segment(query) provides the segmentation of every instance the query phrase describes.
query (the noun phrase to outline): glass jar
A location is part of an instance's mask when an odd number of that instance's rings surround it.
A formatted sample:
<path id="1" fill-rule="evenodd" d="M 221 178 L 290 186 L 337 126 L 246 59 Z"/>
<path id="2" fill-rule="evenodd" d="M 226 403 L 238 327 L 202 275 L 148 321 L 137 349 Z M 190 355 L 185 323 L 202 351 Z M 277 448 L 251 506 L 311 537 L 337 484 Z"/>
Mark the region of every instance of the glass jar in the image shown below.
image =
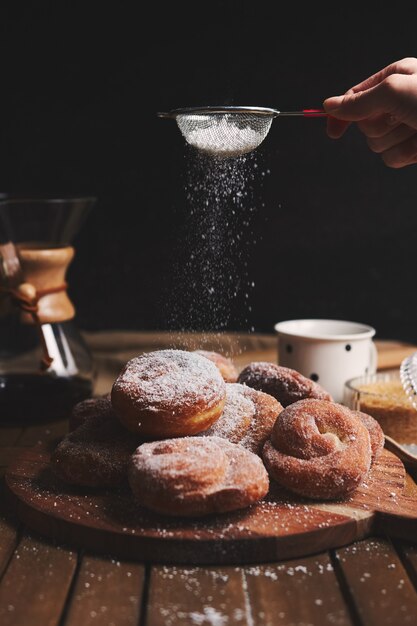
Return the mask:
<path id="1" fill-rule="evenodd" d="M 67 294 L 66 273 L 75 253 L 72 241 L 96 200 L 91 197 L 47 198 L 12 197 L 0 200 L 0 421 L 5 422 L 26 422 L 66 418 L 75 403 L 92 395 L 94 379 L 94 370 L 92 357 L 75 323 L 75 309 Z"/>
<path id="2" fill-rule="evenodd" d="M 372 416 L 380 423 L 385 435 L 393 439 L 409 452 L 417 455 L 417 413 L 404 390 L 401 380 L 399 370 L 388 370 L 374 374 L 362 376 L 349 380 L 345 385 L 344 404 L 355 410 L 359 410 Z"/>

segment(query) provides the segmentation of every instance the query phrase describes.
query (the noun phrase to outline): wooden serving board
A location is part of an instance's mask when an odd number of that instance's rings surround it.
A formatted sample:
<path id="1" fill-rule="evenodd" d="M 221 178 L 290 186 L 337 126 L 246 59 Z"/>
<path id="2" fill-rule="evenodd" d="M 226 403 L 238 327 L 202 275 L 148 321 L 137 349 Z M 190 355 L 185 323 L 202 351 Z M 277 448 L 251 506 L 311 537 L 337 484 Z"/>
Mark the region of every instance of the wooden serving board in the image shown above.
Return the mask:
<path id="1" fill-rule="evenodd" d="M 380 533 L 415 541 L 417 537 L 417 487 L 407 475 L 401 461 L 385 449 L 373 467 L 365 483 L 348 499 L 342 502 L 319 502 L 298 498 L 281 490 L 274 484 L 263 502 L 248 509 L 236 512 L 197 519 L 170 518 L 152 513 L 138 506 L 133 500 L 128 486 L 117 491 L 96 491 L 71 488 L 56 479 L 49 470 L 49 459 L 57 441 L 27 449 L 9 468 L 6 475 L 8 494 L 19 519 L 31 529 L 61 542 L 121 558 L 126 558 L 155 563 L 196 564 L 221 564 L 258 563 L 304 556 L 332 548 L 341 547 L 371 534 Z"/>

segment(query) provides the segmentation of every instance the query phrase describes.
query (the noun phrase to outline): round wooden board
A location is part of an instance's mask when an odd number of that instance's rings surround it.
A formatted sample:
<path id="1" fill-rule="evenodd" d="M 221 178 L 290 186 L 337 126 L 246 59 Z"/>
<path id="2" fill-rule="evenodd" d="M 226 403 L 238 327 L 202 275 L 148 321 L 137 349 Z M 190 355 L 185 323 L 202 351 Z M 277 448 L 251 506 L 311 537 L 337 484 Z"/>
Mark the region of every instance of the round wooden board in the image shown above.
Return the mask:
<path id="1" fill-rule="evenodd" d="M 413 540 L 417 535 L 417 495 L 404 492 L 406 476 L 403 464 L 396 456 L 385 450 L 374 465 L 365 483 L 348 499 L 342 502 L 324 503 L 304 500 L 279 490 L 274 484 L 266 499 L 259 504 L 241 511 L 197 519 L 169 518 L 154 514 L 138 506 L 133 500 L 128 486 L 117 491 L 98 491 L 75 489 L 57 481 L 49 469 L 49 457 L 56 442 L 27 449 L 9 468 L 5 477 L 8 492 L 19 519 L 31 529 L 61 542 L 121 558 L 137 559 L 144 562 L 182 564 L 221 564 L 258 563 L 298 557 L 345 545 L 378 531 Z"/>

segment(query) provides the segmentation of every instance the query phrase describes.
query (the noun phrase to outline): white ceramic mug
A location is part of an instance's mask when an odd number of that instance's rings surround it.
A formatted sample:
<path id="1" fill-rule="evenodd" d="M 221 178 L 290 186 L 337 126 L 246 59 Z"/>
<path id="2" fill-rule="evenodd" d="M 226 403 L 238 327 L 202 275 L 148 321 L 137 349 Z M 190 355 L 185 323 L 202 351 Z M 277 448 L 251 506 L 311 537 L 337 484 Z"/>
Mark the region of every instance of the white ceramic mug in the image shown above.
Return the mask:
<path id="1" fill-rule="evenodd" d="M 322 319 L 301 319 L 278 322 L 274 327 L 278 335 L 278 363 L 283 366 L 291 368 L 296 370 L 305 376 L 317 382 L 330 393 L 335 401 L 341 403 L 343 399 L 345 382 L 354 377 L 375 373 L 377 368 L 377 353 L 375 345 L 372 339 L 376 332 L 374 328 L 368 325 L 351 321 Z"/>

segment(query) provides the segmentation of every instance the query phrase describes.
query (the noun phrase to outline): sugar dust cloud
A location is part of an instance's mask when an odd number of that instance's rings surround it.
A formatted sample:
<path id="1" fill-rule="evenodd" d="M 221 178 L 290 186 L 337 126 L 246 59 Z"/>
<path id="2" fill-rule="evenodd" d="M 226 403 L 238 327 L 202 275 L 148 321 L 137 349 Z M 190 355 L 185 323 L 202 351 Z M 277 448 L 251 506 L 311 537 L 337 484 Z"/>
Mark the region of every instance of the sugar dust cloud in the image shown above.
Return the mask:
<path id="1" fill-rule="evenodd" d="M 250 257 L 257 242 L 252 230 L 253 221 L 262 202 L 256 193 L 269 171 L 261 167 L 259 154 L 255 152 L 233 158 L 221 159 L 206 155 L 186 146 L 184 177 L 185 218 L 179 229 L 171 266 L 168 270 L 169 293 L 165 293 L 163 306 L 164 324 L 168 330 L 183 332 L 192 331 L 219 333 L 237 329 L 247 332 L 255 331 L 251 320 L 252 304 L 252 295 L 255 284 L 251 276 Z"/>

